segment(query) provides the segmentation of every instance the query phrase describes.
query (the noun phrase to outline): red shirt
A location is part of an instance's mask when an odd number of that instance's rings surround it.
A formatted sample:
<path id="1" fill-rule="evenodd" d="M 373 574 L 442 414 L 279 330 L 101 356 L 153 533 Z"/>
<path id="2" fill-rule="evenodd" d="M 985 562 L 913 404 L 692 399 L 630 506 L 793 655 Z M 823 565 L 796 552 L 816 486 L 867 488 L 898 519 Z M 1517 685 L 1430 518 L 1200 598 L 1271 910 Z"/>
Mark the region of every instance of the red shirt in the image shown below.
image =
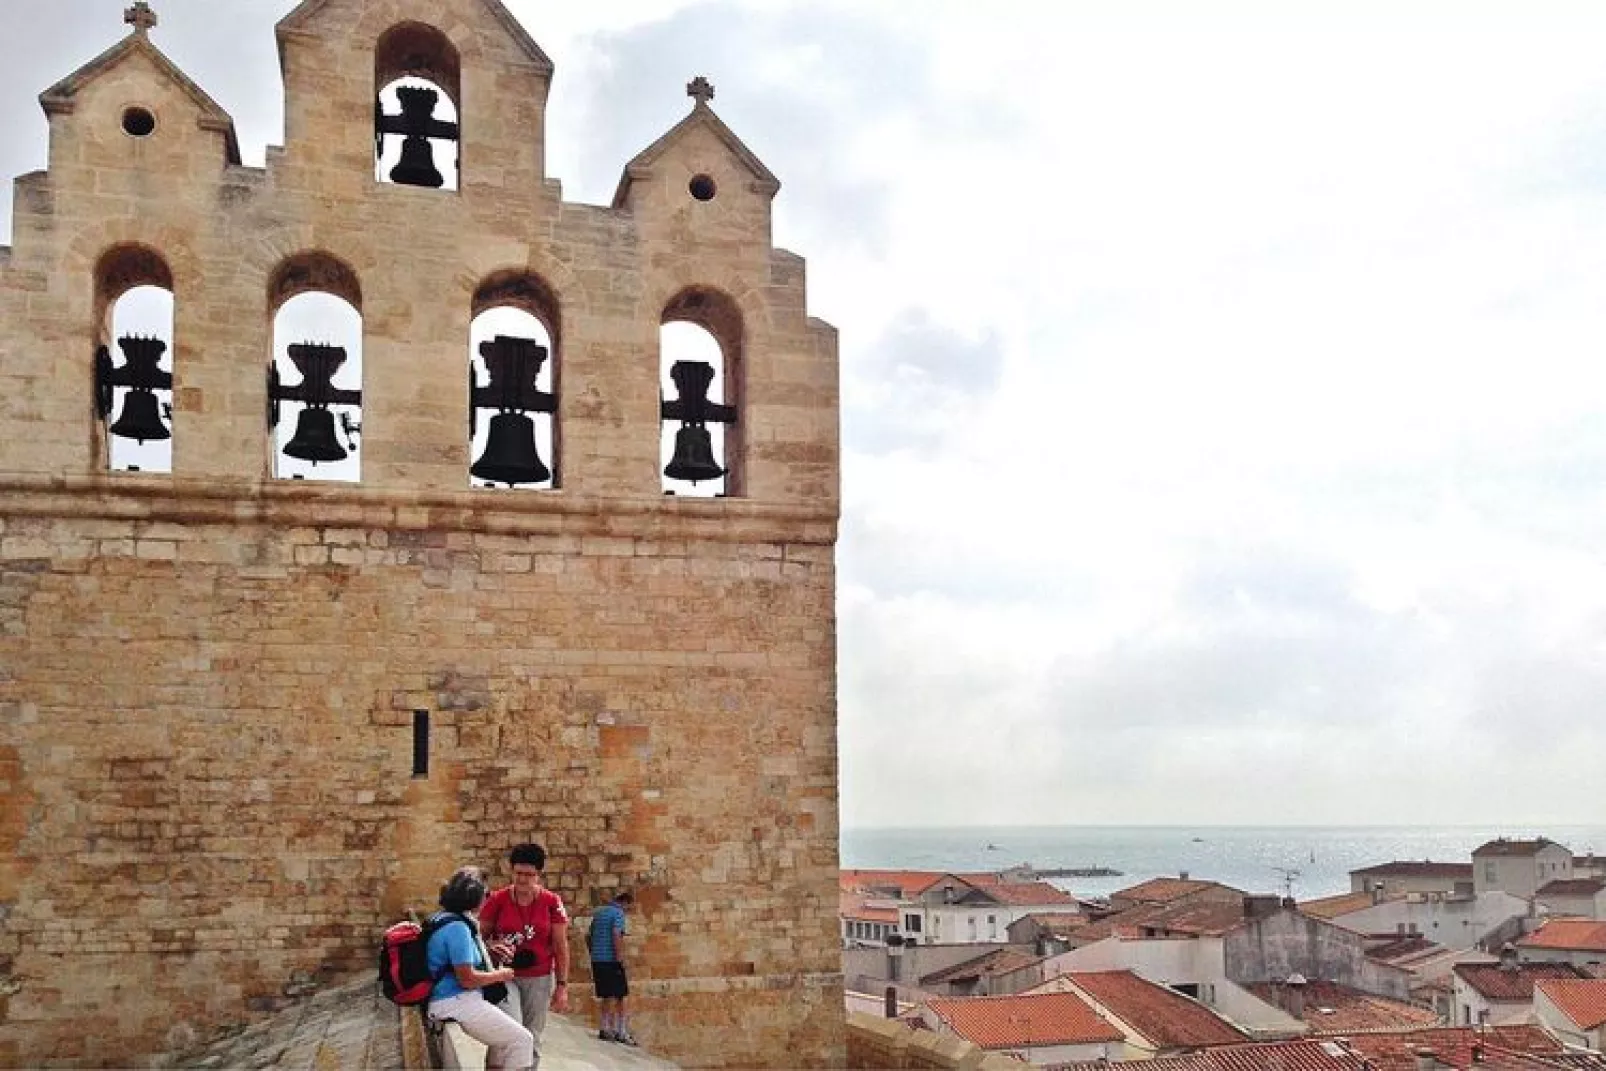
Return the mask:
<path id="1" fill-rule="evenodd" d="M 514 899 L 512 886 L 495 890 L 486 900 L 479 913 L 482 935 L 488 944 L 506 939 L 513 942 L 515 953 L 528 950 L 534 954 L 534 964 L 514 969 L 516 977 L 541 977 L 551 973 L 554 965 L 552 930 L 558 924 L 567 923 L 569 919 L 560 896 L 548 888 L 540 888 L 531 904 L 521 905 Z"/>

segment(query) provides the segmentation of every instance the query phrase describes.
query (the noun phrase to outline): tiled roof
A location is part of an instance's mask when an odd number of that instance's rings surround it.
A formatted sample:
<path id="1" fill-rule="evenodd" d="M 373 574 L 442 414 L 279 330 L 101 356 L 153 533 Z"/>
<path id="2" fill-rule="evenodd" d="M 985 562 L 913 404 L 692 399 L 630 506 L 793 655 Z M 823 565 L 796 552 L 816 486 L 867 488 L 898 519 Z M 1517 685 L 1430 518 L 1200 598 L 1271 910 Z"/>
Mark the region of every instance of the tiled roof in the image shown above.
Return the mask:
<path id="1" fill-rule="evenodd" d="M 1476 1071 L 1550 1071 L 1606 1068 L 1606 1059 L 1590 1054 L 1570 1053 L 1541 1029 L 1534 1026 L 1435 1028 L 1405 1032 L 1360 1033 L 1347 1037 L 1250 1044 L 1208 1049 L 1192 1055 L 1145 1061 L 1139 1066 L 1145 1071 L 1409 1071 L 1416 1071 L 1418 1049 L 1432 1049 L 1443 1066 Z M 1054 1071 L 1109 1071 L 1111 1064 L 1092 1061 L 1049 1066 Z M 1482 1046 L 1479 1061 L 1473 1061 L 1473 1045 Z"/>
<path id="2" fill-rule="evenodd" d="M 1555 842 L 1543 837 L 1530 840 L 1519 840 L 1500 838 L 1487 842 L 1472 852 L 1473 857 L 1490 856 L 1525 857 L 1534 855 L 1548 847 L 1562 847 Z"/>
<path id="3" fill-rule="evenodd" d="M 1444 947 L 1422 936 L 1409 936 L 1387 941 L 1366 951 L 1367 957 L 1384 962 L 1391 962 L 1414 959 L 1428 952 L 1444 951 Z"/>
<path id="4" fill-rule="evenodd" d="M 1350 871 L 1351 876 L 1384 877 L 1409 877 L 1472 880 L 1475 874 L 1472 863 L 1458 863 L 1427 861 L 1405 861 L 1397 860 L 1386 863 Z"/>
<path id="5" fill-rule="evenodd" d="M 1542 979 L 1536 985 L 1572 1022 L 1582 1029 L 1592 1029 L 1606 1024 L 1606 979 Z"/>
<path id="6" fill-rule="evenodd" d="M 1305 914 L 1319 918 L 1329 920 L 1374 906 L 1372 894 L 1365 892 L 1352 892 L 1306 901 L 1299 904 L 1299 909 Z"/>
<path id="7" fill-rule="evenodd" d="M 1461 963 L 1454 966 L 1454 974 L 1487 1000 L 1507 1002 L 1525 1002 L 1531 1000 L 1535 981 L 1545 978 L 1577 979 L 1580 975 L 1571 965 L 1562 963 L 1528 963 L 1509 966 L 1498 964 L 1477 964 Z"/>
<path id="8" fill-rule="evenodd" d="M 1556 879 L 1537 889 L 1536 896 L 1594 896 L 1606 888 L 1606 879 L 1587 877 L 1586 878 Z"/>
<path id="9" fill-rule="evenodd" d="M 1149 909 L 1143 912 L 1143 917 L 1132 920 L 1132 925 L 1138 928 L 1140 936 L 1151 930 L 1161 935 L 1200 936 L 1220 936 L 1241 927 L 1246 920 L 1242 903 L 1211 900 L 1186 900 L 1178 903 Z"/>
<path id="10" fill-rule="evenodd" d="M 1111 1015 L 1119 1019 L 1160 1048 L 1189 1048 L 1243 1043 L 1248 1038 L 1202 1005 L 1174 991 L 1146 980 L 1127 970 L 1070 974 L 1068 980 Z"/>
<path id="11" fill-rule="evenodd" d="M 1227 889 L 1215 882 L 1209 881 L 1174 878 L 1154 878 L 1110 894 L 1112 899 L 1124 899 L 1144 903 L 1167 903 L 1211 889 Z"/>
<path id="12" fill-rule="evenodd" d="M 842 889 L 850 891 L 885 889 L 897 889 L 903 897 L 912 898 L 948 875 L 944 872 L 864 869 L 842 869 L 839 873 L 839 884 Z"/>
<path id="13" fill-rule="evenodd" d="M 1267 1071 L 1273 1067 L 1282 1071 L 1364 1071 L 1363 1057 L 1351 1051 L 1343 1044 L 1333 1040 L 1296 1040 L 1292 1041 L 1255 1043 L 1208 1049 L 1194 1054 L 1143 1061 L 1132 1065 L 1145 1071 Z M 1122 1065 L 1096 1061 L 1050 1065 L 1046 1071 L 1107 1071 Z"/>
<path id="14" fill-rule="evenodd" d="M 1065 932 L 1086 926 L 1091 921 L 1087 915 L 1060 912 L 1034 911 L 1016 920 L 1017 922 L 1032 921 L 1039 929 L 1054 933 Z"/>
<path id="15" fill-rule="evenodd" d="M 1008 973 L 1041 962 L 1042 958 L 1009 948 L 991 950 L 981 955 L 924 976 L 920 980 L 922 987 L 962 980 Z"/>
<path id="16" fill-rule="evenodd" d="M 1369 1030 L 1402 1030 L 1434 1025 L 1441 1021 L 1434 1012 L 1410 1004 L 1363 992 L 1328 981 L 1309 981 L 1303 987 L 1303 1012 L 1300 1017 L 1308 1026 L 1312 1035 L 1337 1034 Z M 1263 1001 L 1286 1010 L 1289 1005 L 1286 986 L 1268 983 L 1252 983 L 1245 986 Z"/>
<path id="17" fill-rule="evenodd" d="M 934 998 L 926 1003 L 930 1010 L 957 1033 L 984 1049 L 1017 1048 L 1065 1044 L 1084 1044 L 1124 1041 L 1122 1033 L 1095 1013 L 1082 999 L 1071 992 L 997 997 Z"/>
<path id="18" fill-rule="evenodd" d="M 1075 931 L 1078 942 L 1089 943 L 1110 936 L 1132 939 L 1159 937 L 1179 937 L 1220 936 L 1238 928 L 1246 921 L 1241 900 L 1227 901 L 1188 898 L 1172 904 L 1143 904 L 1109 915 Z"/>
<path id="19" fill-rule="evenodd" d="M 1422 1049 L 1431 1049 L 1441 1061 L 1459 1069 L 1476 1068 L 1491 1071 L 1532 1071 L 1565 1065 L 1522 1059 L 1523 1054 L 1535 1055 L 1547 1060 L 1562 1053 L 1564 1047 L 1541 1028 L 1531 1025 L 1514 1026 L 1433 1028 L 1413 1031 L 1352 1035 L 1347 1042 L 1349 1046 L 1368 1058 L 1374 1071 L 1413 1071 L 1417 1067 L 1415 1053 Z M 1473 1045 L 1482 1043 L 1485 1057 L 1474 1066 L 1472 1053 Z"/>
<path id="20" fill-rule="evenodd" d="M 863 895 L 850 892 L 842 892 L 839 896 L 839 915 L 843 918 L 853 920 L 895 924 L 899 921 L 897 908 L 890 906 L 871 906 Z"/>
<path id="21" fill-rule="evenodd" d="M 1577 918 L 1553 918 L 1548 920 L 1537 930 L 1517 941 L 1518 947 L 1589 951 L 1606 951 L 1606 921 Z"/>
<path id="22" fill-rule="evenodd" d="M 1074 906 L 1079 902 L 1076 897 L 1046 882 L 1039 881 L 1028 883 L 999 883 L 985 886 L 985 892 L 1002 903 L 1014 906 Z"/>

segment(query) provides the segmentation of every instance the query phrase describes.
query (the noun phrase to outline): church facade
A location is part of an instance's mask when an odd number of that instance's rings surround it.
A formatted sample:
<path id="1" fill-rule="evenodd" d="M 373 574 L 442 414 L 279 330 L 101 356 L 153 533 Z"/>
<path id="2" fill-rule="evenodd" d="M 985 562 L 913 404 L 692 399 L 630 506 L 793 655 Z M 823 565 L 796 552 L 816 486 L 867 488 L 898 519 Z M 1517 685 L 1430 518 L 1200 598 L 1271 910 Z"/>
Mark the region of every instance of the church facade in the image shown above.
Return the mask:
<path id="1" fill-rule="evenodd" d="M 124 38 L 40 96 L 50 124 L 49 168 L 17 179 L 12 245 L 0 253 L 0 771 L 0 1064 L 125 1064 L 198 1044 L 331 978 L 371 968 L 378 933 L 409 910 L 428 910 L 445 875 L 464 862 L 499 868 L 509 844 L 535 839 L 549 848 L 549 880 L 580 917 L 622 887 L 636 893 L 632 994 L 638 1036 L 656 1052 L 689 1066 L 830 1066 L 842 1061 L 842 992 L 838 954 L 834 555 L 839 507 L 836 332 L 806 313 L 803 260 L 770 243 L 777 179 L 713 111 L 713 86 L 693 80 L 687 117 L 627 164 L 611 205 L 571 204 L 545 170 L 544 117 L 553 64 L 498 0 L 306 0 L 277 24 L 287 131 L 261 168 L 243 166 L 228 112 L 159 51 L 155 12 L 137 0 Z M 310 296 L 338 305 L 346 335 L 301 337 L 287 312 Z M 664 361 L 665 326 L 695 326 L 713 342 L 704 358 Z M 166 301 L 162 326 L 124 331 L 131 295 Z M 528 326 L 475 332 L 483 316 L 506 313 Z"/>

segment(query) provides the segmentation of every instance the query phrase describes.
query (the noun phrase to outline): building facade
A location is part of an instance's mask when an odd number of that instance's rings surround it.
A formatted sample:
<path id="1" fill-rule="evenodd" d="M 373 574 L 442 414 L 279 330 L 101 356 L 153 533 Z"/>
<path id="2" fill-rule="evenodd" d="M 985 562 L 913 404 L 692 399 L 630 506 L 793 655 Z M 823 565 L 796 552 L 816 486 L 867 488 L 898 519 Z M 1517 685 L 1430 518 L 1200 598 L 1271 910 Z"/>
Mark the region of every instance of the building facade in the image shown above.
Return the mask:
<path id="1" fill-rule="evenodd" d="M 1531 839 L 1515 839 L 1499 838 L 1485 843 L 1472 852 L 1475 892 L 1479 894 L 1497 890 L 1531 900 L 1539 888 L 1553 881 L 1571 879 L 1573 875 L 1573 855 L 1568 848 L 1542 837 Z"/>
<path id="2" fill-rule="evenodd" d="M 837 900 L 834 559 L 838 509 L 838 381 L 835 331 L 806 314 L 803 260 L 770 244 L 775 178 L 711 109 L 712 86 L 694 80 L 686 118 L 628 163 L 611 206 L 571 204 L 545 169 L 544 117 L 553 64 L 497 0 L 306 0 L 278 24 L 287 136 L 260 168 L 242 167 L 229 115 L 159 51 L 154 12 L 135 0 L 126 37 L 40 97 L 50 123 L 49 169 L 17 179 L 12 245 L 0 259 L 0 849 L 0 1064 L 110 1063 L 188 1047 L 340 971 L 370 969 L 378 933 L 408 909 L 429 909 L 444 876 L 463 862 L 495 866 L 511 843 L 538 838 L 550 849 L 549 881 L 581 913 L 623 886 L 637 893 L 632 1001 L 644 1041 L 676 1062 L 700 1065 L 836 1065 L 843 1059 Z M 361 382 L 330 379 L 346 354 L 315 338 L 276 338 L 285 305 L 312 292 L 338 299 L 360 320 Z M 665 376 L 659 347 L 665 323 L 697 325 L 718 344 L 709 368 Z M 140 287 L 169 295 L 172 326 L 155 341 L 116 328 L 120 301 Z M 475 319 L 499 308 L 529 314 L 541 332 L 469 346 Z M 130 471 L 108 443 L 168 437 L 171 472 Z M 283 478 L 285 455 L 317 463 L 359 448 L 358 479 Z M 663 445 L 674 436 L 670 468 L 720 487 L 718 498 L 667 494 Z M 400 163 L 383 175 L 375 153 L 400 148 Z"/>

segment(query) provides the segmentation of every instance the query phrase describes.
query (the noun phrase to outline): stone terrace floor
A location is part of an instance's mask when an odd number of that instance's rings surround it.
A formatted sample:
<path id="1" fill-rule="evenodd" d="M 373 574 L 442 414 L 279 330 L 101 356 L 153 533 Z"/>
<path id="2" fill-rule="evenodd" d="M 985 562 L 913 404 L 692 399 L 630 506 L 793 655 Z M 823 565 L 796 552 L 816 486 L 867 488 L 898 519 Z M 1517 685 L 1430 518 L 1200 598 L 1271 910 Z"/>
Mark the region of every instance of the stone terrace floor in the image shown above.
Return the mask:
<path id="1" fill-rule="evenodd" d="M 273 1017 L 180 1058 L 165 1061 L 167 1066 L 190 1068 L 291 1068 L 313 1070 L 429 1068 L 430 1064 L 423 1051 L 421 1030 L 404 1028 L 416 1014 L 396 1007 L 380 995 L 371 973 L 357 979 L 324 989 Z M 676 1066 L 645 1052 L 596 1039 L 595 1030 L 575 1016 L 551 1016 L 544 1037 L 541 1071 L 671 1071 Z M 483 1049 L 467 1039 L 459 1051 L 464 1068 L 483 1067 Z"/>

